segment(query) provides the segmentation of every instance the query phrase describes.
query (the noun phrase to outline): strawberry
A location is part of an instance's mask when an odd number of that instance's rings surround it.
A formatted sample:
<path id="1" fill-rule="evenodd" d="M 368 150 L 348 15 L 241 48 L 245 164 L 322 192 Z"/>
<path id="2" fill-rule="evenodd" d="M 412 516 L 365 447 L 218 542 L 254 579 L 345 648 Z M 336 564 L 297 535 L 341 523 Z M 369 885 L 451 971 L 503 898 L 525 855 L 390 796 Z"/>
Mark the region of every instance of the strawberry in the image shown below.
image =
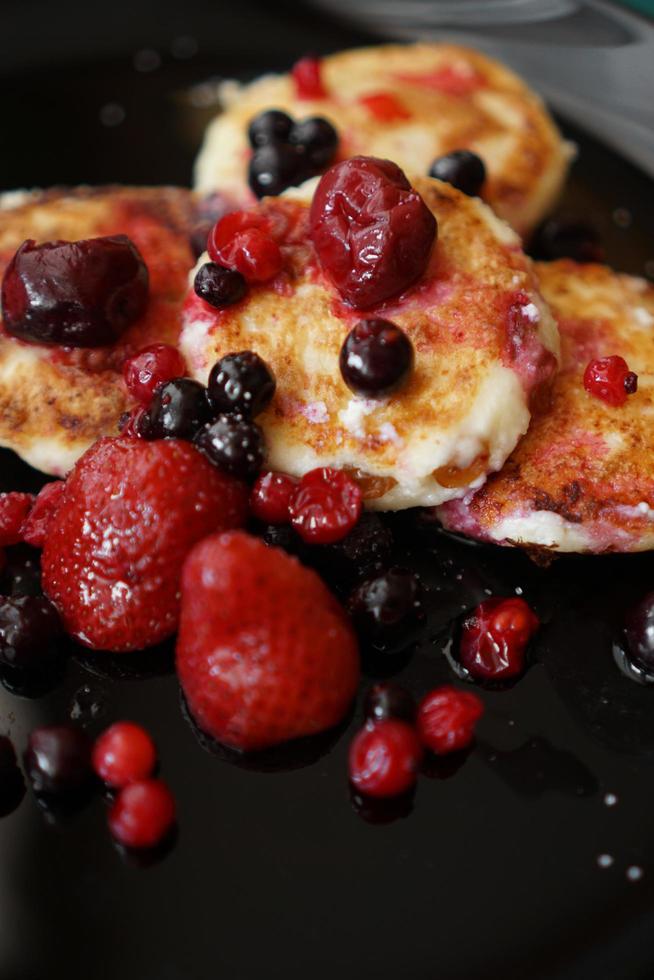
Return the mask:
<path id="1" fill-rule="evenodd" d="M 182 605 L 177 650 L 177 671 L 190 710 L 200 728 L 222 743 L 241 750 L 257 750 L 333 727 L 343 718 L 355 694 L 359 675 L 359 661 L 355 636 L 344 611 L 317 575 L 286 553 L 243 532 L 213 535 L 194 547 L 186 560 L 182 577 Z"/>
<path id="2" fill-rule="evenodd" d="M 122 652 L 157 644 L 176 630 L 179 611 L 179 579 L 185 556 L 194 544 L 213 531 L 242 526 L 247 516 L 247 487 L 216 469 L 189 443 L 174 439 L 149 442 L 131 438 L 117 437 L 100 439 L 85 453 L 69 476 L 49 528 L 42 556 L 43 585 L 45 592 L 58 609 L 66 630 L 89 648 Z"/>

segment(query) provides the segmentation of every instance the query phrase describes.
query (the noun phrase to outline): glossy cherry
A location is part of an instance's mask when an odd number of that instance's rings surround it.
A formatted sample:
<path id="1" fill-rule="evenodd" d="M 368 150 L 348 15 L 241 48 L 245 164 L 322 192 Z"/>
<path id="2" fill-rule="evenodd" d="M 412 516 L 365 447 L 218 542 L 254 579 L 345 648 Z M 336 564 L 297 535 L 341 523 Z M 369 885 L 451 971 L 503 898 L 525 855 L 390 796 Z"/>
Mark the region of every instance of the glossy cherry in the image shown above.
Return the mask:
<path id="1" fill-rule="evenodd" d="M 56 656 L 56 643 L 62 632 L 62 628 L 59 616 L 55 608 L 49 600 L 42 596 L 25 595 L 12 597 L 0 596 L 0 662 L 10 667 L 26 670 L 43 667 Z"/>
<path id="2" fill-rule="evenodd" d="M 83 788 L 92 775 L 91 762 L 92 741 L 84 730 L 72 723 L 39 727 L 33 730 L 29 737 L 24 759 L 26 772 L 36 793 L 54 794 L 76 792 Z"/>
<path id="3" fill-rule="evenodd" d="M 516 677 L 524 670 L 526 647 L 539 625 L 539 620 L 522 597 L 494 598 L 486 600 L 464 618 L 461 629 L 459 660 L 473 678 L 485 681 L 502 681 Z"/>
<path id="4" fill-rule="evenodd" d="M 349 756 L 349 773 L 351 781 L 358 791 L 368 796 L 380 798 L 396 796 L 406 792 L 413 787 L 423 752 L 421 744 L 415 729 L 405 722 L 397 719 L 390 719 L 367 725 L 357 733 L 350 747 Z"/>

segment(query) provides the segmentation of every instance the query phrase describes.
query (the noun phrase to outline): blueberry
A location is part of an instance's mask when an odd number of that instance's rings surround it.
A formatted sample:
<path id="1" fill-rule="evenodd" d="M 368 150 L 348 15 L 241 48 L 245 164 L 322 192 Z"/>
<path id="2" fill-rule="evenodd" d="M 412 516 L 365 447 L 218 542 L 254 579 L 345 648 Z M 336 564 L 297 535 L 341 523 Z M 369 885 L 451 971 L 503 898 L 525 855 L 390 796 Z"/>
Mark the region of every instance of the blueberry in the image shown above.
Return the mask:
<path id="1" fill-rule="evenodd" d="M 24 757 L 25 768 L 35 793 L 55 794 L 78 791 L 91 779 L 91 759 L 92 741 L 85 731 L 72 724 L 61 724 L 41 727 L 32 731 Z"/>
<path id="2" fill-rule="evenodd" d="M 407 378 L 413 367 L 414 355 L 412 343 L 399 327 L 387 320 L 377 318 L 361 321 L 350 331 L 343 344 L 340 355 L 340 367 L 342 376 L 347 386 L 356 393 L 366 396 L 383 396 L 398 388 Z"/>
<path id="3" fill-rule="evenodd" d="M 416 575 L 409 570 L 394 566 L 378 576 L 363 583 L 351 595 L 348 604 L 348 608 L 355 624 L 361 632 L 372 636 L 382 634 L 405 624 L 414 618 L 419 608 L 419 583 Z"/>
<path id="4" fill-rule="evenodd" d="M 639 667 L 650 673 L 654 673 L 654 592 L 649 592 L 627 613 L 625 620 L 625 637 L 630 658 Z"/>
<path id="5" fill-rule="evenodd" d="M 332 160 L 336 152 L 339 140 L 337 131 L 327 120 L 321 117 L 310 117 L 294 124 L 289 137 L 290 142 L 301 147 L 311 165 L 319 170 L 327 166 Z"/>
<path id="6" fill-rule="evenodd" d="M 481 158 L 471 151 L 465 150 L 457 150 L 434 160 L 429 171 L 429 176 L 449 183 L 456 188 L 469 196 L 478 196 L 486 178 L 485 166 Z"/>
<path id="7" fill-rule="evenodd" d="M 208 393 L 210 401 L 215 410 L 220 413 L 236 413 L 250 417 L 254 417 L 261 413 L 269 404 L 275 392 L 276 382 L 271 370 L 260 356 L 250 350 L 226 355 L 215 364 L 210 373 L 208 384 Z"/>
<path id="8" fill-rule="evenodd" d="M 201 427 L 211 419 L 212 413 L 205 388 L 199 383 L 189 378 L 177 378 L 163 384 L 156 390 L 149 407 L 139 422 L 139 434 L 145 439 L 173 438 L 192 439 Z"/>
<path id="9" fill-rule="evenodd" d="M 240 301 L 245 295 L 247 291 L 246 279 L 237 270 L 231 270 L 212 262 L 208 262 L 201 266 L 194 279 L 194 291 L 202 299 L 215 308 L 224 308 Z"/>
<path id="10" fill-rule="evenodd" d="M 277 196 L 289 187 L 299 185 L 312 174 L 301 148 L 284 143 L 264 146 L 256 150 L 250 161 L 248 175 L 249 185 L 256 197 Z"/>
<path id="11" fill-rule="evenodd" d="M 392 682 L 379 682 L 369 689 L 364 700 L 364 713 L 367 720 L 372 721 L 382 721 L 391 718 L 397 718 L 412 723 L 416 720 L 416 704 L 411 694 L 399 685 Z"/>
<path id="12" fill-rule="evenodd" d="M 55 608 L 49 600 L 44 597 L 27 595 L 13 598 L 5 597 L 0 598 L 0 662 L 8 666 L 24 669 L 37 668 L 43 666 L 57 654 L 56 642 L 62 631 L 61 623 Z"/>
<path id="13" fill-rule="evenodd" d="M 253 149 L 273 144 L 287 142 L 293 126 L 293 121 L 289 115 L 280 110 L 270 109 L 259 114 L 252 119 L 248 128 L 248 137 L 250 144 Z"/>
<path id="14" fill-rule="evenodd" d="M 262 430 L 253 422 L 241 416 L 222 414 L 218 418 L 204 426 L 196 435 L 194 442 L 198 449 L 218 468 L 238 478 L 249 481 L 257 477 L 262 465 L 264 456 L 264 444 Z"/>

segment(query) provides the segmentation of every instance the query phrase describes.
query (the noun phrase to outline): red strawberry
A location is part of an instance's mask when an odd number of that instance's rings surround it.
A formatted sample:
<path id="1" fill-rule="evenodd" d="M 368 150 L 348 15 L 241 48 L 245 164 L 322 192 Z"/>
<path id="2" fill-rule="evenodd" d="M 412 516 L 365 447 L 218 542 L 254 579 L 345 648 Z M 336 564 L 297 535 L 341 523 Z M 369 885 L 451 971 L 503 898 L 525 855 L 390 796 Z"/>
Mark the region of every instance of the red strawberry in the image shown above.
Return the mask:
<path id="1" fill-rule="evenodd" d="M 359 663 L 354 633 L 341 607 L 318 576 L 289 555 L 241 532 L 210 536 L 194 548 L 185 563 L 182 579 L 182 607 L 177 648 L 177 670 L 187 703 L 198 725 L 217 740 L 241 750 L 255 750 L 331 728 L 342 719 L 357 690 Z"/>
<path id="2" fill-rule="evenodd" d="M 247 488 L 211 465 L 191 444 L 175 439 L 150 442 L 120 437 L 100 439 L 80 460 L 68 478 L 48 534 L 42 557 L 43 583 L 46 593 L 59 610 L 66 630 L 88 647 L 121 652 L 154 645 L 176 631 L 179 612 L 179 577 L 185 557 L 192 546 L 209 533 L 243 525 L 247 512 Z"/>

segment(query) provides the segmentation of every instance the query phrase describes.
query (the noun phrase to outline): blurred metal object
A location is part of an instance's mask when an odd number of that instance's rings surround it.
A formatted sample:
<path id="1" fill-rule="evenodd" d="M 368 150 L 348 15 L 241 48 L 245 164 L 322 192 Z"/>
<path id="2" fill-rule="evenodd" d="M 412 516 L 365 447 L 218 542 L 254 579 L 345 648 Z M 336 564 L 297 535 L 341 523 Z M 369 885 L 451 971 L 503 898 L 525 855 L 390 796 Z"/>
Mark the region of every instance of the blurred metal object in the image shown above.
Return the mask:
<path id="1" fill-rule="evenodd" d="M 555 111 L 600 138 L 654 176 L 654 24 L 607 0 L 404 0 L 312 0 L 316 6 L 387 39 L 412 40 L 446 40 L 471 45 L 508 63 L 543 94 Z"/>

